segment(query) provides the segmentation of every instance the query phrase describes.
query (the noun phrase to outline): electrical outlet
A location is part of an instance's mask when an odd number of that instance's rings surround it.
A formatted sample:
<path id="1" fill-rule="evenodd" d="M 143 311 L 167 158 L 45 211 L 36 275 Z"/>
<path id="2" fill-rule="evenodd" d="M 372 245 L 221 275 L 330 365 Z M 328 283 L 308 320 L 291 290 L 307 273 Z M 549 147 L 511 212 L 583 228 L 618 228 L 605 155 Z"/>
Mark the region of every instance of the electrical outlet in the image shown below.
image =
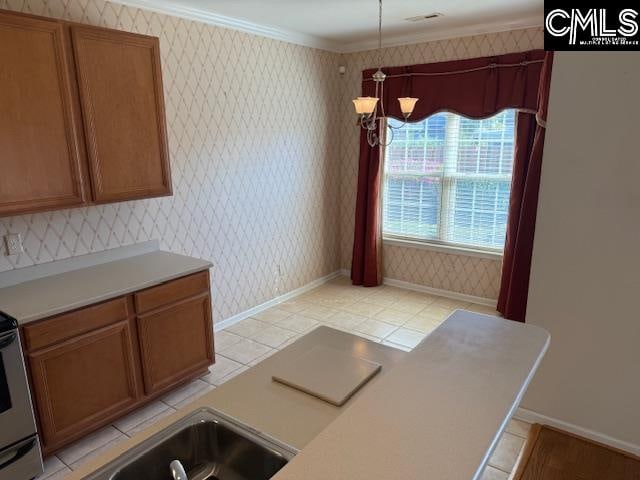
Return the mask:
<path id="1" fill-rule="evenodd" d="M 277 264 L 274 273 L 274 286 L 275 294 L 278 295 L 280 294 L 281 286 L 283 275 L 283 268 L 281 264 Z"/>
<path id="2" fill-rule="evenodd" d="M 21 234 L 8 234 L 4 236 L 5 241 L 6 253 L 7 256 L 16 255 L 24 252 L 22 241 Z"/>

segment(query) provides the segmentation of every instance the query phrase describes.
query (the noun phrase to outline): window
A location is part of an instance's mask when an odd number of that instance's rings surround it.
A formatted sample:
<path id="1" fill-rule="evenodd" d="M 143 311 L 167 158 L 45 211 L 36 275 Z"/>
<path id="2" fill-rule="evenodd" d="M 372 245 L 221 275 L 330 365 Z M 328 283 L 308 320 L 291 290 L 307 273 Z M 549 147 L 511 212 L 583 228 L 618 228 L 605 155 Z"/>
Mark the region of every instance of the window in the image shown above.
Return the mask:
<path id="1" fill-rule="evenodd" d="M 504 248 L 514 151 L 515 123 L 515 110 L 506 110 L 492 117 L 477 120 L 446 112 L 437 113 L 420 122 L 410 123 L 393 130 L 394 140 L 385 148 L 385 162 L 383 200 L 383 229 L 385 237 L 415 240 L 487 250 L 500 251 Z M 390 127 L 399 127 L 401 122 L 389 118 Z"/>

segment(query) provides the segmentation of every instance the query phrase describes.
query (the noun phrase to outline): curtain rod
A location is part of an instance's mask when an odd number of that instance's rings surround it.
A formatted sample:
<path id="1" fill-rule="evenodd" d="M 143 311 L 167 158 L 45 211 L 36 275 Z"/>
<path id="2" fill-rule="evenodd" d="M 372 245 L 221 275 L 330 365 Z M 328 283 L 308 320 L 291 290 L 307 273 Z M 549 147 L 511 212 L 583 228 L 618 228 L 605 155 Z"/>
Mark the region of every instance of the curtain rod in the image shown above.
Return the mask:
<path id="1" fill-rule="evenodd" d="M 451 75 L 474 72 L 487 69 L 516 67 L 525 66 L 532 64 L 543 63 L 543 59 L 540 60 L 524 61 L 518 63 L 506 64 L 501 64 L 493 63 L 486 66 L 448 72 L 437 72 L 427 73 L 418 72 L 388 75 L 387 74 L 386 79 L 416 76 L 436 76 Z M 372 81 L 372 78 L 367 78 L 362 81 Z M 390 67 L 394 69 L 399 67 Z"/>

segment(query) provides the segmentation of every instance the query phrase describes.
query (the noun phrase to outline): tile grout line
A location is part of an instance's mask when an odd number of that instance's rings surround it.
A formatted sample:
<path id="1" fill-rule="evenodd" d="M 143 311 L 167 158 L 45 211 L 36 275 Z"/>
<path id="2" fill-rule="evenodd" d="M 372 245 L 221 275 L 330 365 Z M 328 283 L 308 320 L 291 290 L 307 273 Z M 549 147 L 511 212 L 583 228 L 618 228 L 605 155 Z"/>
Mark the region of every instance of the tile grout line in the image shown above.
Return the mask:
<path id="1" fill-rule="evenodd" d="M 61 458 L 54 454 L 53 457 L 54 457 L 62 464 L 61 468 L 51 473 L 45 477 L 39 478 L 41 477 L 37 477 L 37 480 L 46 480 L 54 475 L 55 475 L 61 472 L 66 469 L 65 468 L 72 472 L 72 469 L 64 462 L 63 462 Z"/>
<path id="2" fill-rule="evenodd" d="M 405 326 L 408 321 L 400 325 L 393 324 L 371 317 L 362 316 L 366 319 L 362 323 L 355 327 L 346 329 L 339 327 L 337 327 L 349 333 L 360 333 L 374 337 L 379 338 L 380 342 L 387 339 L 401 328 L 405 329 L 422 336 L 427 335 L 431 332 L 424 332 Z M 380 337 L 375 335 L 371 335 L 356 328 L 369 320 L 376 321 L 395 328 L 393 330 L 384 336 Z M 277 348 L 262 342 L 254 337 L 261 332 L 269 328 L 274 326 L 295 334 L 299 335 L 300 333 L 282 326 L 277 323 L 273 323 L 267 322 L 258 318 L 250 317 L 251 319 L 260 321 L 269 325 L 248 336 L 230 330 L 228 331 L 245 339 L 273 349 Z M 340 307 L 335 308 L 337 313 L 346 313 L 351 314 L 351 312 L 342 309 L 347 306 L 354 304 L 350 302 L 350 304 Z M 332 325 L 331 322 L 316 320 L 319 324 L 335 328 L 338 326 L 336 325 Z M 392 341 L 395 345 L 399 345 L 405 348 L 413 348 L 408 345 Z M 283 320 L 296 314 L 292 313 L 283 319 Z M 430 305 L 426 304 L 425 309 Z M 285 340 L 280 346 L 286 342 Z M 353 303 L 359 303 L 357 301 Z M 315 305 L 319 305 L 317 302 Z"/>
<path id="3" fill-rule="evenodd" d="M 111 426 L 122 434 L 126 436 L 127 436 L 127 432 L 122 430 L 123 429 L 118 428 L 115 424 L 111 424 Z M 140 422 L 140 423 L 134 426 L 133 428 L 137 427 L 139 425 L 144 422 Z M 135 409 L 134 412 L 136 411 Z"/>
<path id="4" fill-rule="evenodd" d="M 70 465 L 65 462 L 61 457 L 56 454 L 55 457 L 62 462 L 62 464 L 66 466 L 66 467 L 72 471 L 74 471 L 73 470 Z M 80 441 L 82 440 L 77 440 Z"/>

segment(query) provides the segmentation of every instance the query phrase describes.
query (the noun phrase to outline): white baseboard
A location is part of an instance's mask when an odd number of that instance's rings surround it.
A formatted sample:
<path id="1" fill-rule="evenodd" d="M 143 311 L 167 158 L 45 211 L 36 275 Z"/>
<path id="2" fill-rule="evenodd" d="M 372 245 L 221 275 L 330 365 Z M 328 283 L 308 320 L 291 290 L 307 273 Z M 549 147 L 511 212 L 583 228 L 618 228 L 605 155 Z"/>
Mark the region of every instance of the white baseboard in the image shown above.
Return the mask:
<path id="1" fill-rule="evenodd" d="M 315 280 L 303 286 L 293 290 L 247 310 L 228 318 L 214 324 L 214 332 L 220 331 L 237 323 L 249 317 L 267 309 L 289 300 L 321 285 L 341 275 L 341 271 L 335 271 L 330 274 Z"/>
<path id="2" fill-rule="evenodd" d="M 397 287 L 420 292 L 427 293 L 466 302 L 474 303 L 494 307 L 496 306 L 497 300 L 484 297 L 475 296 L 447 290 L 441 289 L 385 277 L 383 277 L 383 284 Z M 350 276 L 350 271 L 346 269 L 342 269 L 340 273 L 345 276 Z"/>
<path id="3" fill-rule="evenodd" d="M 386 285 L 395 286 L 401 288 L 432 294 L 466 302 L 480 304 L 495 307 L 498 302 L 494 299 L 470 295 L 452 291 L 440 289 L 389 278 L 385 277 L 382 282 Z"/>
<path id="4" fill-rule="evenodd" d="M 291 299 L 317 287 L 340 275 L 350 277 L 350 272 L 345 269 L 341 269 L 282 295 L 228 318 L 214 324 L 214 331 L 219 331 L 231 326 L 253 315 Z M 429 293 L 457 300 L 491 306 L 495 307 L 496 301 L 491 299 L 458 293 L 453 291 L 443 290 L 384 277 L 384 284 L 421 292 Z"/>
<path id="5" fill-rule="evenodd" d="M 524 421 L 528 423 L 537 423 L 551 426 L 588 439 L 592 440 L 635 455 L 640 457 L 640 445 L 635 444 L 614 438 L 607 435 L 551 417 L 523 408 L 519 408 L 514 416 L 516 418 Z"/>

